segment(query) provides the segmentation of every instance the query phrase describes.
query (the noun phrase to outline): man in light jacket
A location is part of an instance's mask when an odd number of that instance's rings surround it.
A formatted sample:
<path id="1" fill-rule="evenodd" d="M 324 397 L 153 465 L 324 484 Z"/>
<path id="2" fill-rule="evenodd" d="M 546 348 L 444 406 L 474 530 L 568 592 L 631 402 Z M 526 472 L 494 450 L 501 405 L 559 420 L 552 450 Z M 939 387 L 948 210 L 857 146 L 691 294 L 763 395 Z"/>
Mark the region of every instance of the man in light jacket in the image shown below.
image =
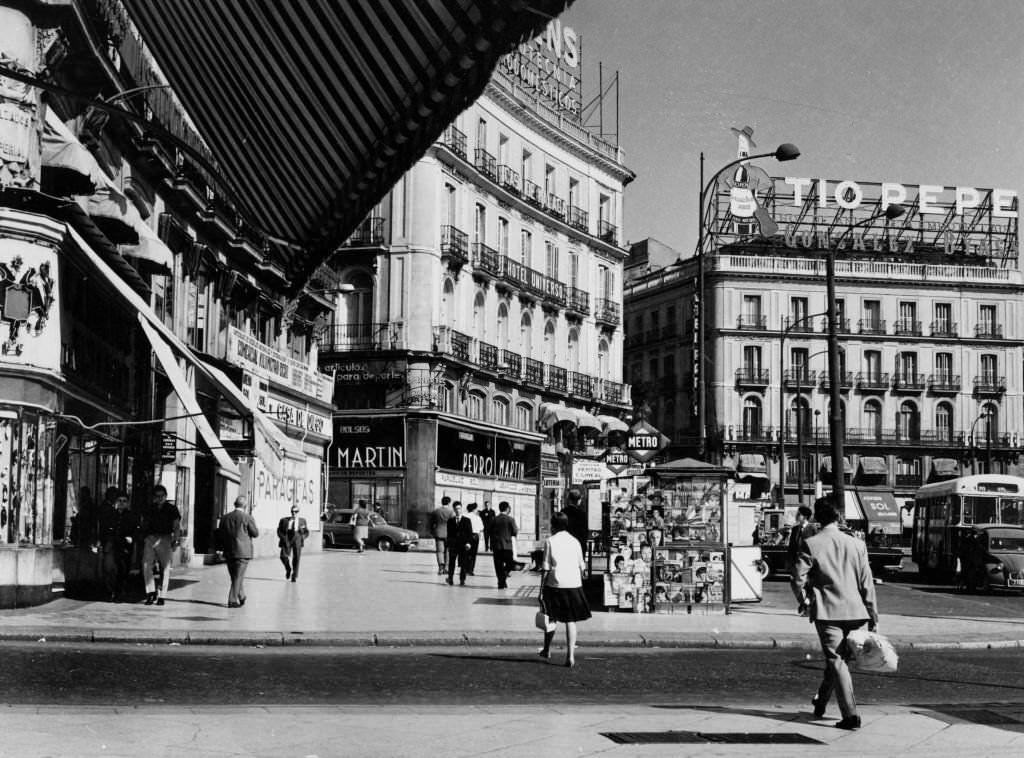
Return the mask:
<path id="1" fill-rule="evenodd" d="M 840 531 L 838 527 L 838 513 L 830 498 L 821 498 L 815 502 L 814 517 L 821 527 L 818 533 L 805 539 L 797 557 L 794 584 L 816 628 L 825 661 L 824 677 L 812 704 L 816 718 L 822 718 L 834 689 L 842 718 L 835 726 L 844 729 L 858 729 L 862 724 L 856 708 L 846 640 L 850 632 L 868 623 L 870 631 L 875 631 L 878 621 L 874 583 L 869 565 L 866 546 L 863 541 Z"/>

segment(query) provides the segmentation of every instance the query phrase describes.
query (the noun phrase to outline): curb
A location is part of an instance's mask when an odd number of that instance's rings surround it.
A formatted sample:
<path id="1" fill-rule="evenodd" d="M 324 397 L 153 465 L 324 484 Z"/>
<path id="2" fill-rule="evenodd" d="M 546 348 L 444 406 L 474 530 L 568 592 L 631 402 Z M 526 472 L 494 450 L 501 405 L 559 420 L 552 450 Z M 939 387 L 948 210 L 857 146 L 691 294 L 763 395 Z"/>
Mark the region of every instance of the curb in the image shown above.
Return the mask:
<path id="1" fill-rule="evenodd" d="M 538 645 L 538 635 L 508 634 L 479 631 L 453 634 L 430 632 L 348 632 L 344 633 L 280 631 L 173 631 L 114 629 L 25 628 L 0 631 L 0 644 L 14 642 L 139 645 L 364 648 L 467 647 L 492 648 L 529 648 Z M 820 652 L 817 640 L 811 637 L 764 637 L 755 635 L 731 636 L 626 634 L 626 635 L 583 640 L 581 647 L 598 648 L 674 649 L 734 649 L 763 650 L 780 649 Z M 897 650 L 972 650 L 1024 648 L 1024 639 L 1000 639 L 968 641 L 889 638 Z"/>

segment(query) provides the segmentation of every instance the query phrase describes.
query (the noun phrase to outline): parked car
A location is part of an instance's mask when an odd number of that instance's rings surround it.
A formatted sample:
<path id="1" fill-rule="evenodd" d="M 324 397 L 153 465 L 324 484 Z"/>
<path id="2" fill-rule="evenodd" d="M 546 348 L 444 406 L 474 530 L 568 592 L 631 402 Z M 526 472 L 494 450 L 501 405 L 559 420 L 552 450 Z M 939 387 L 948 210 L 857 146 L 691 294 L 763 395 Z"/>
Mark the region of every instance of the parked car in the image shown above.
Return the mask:
<path id="1" fill-rule="evenodd" d="M 418 544 L 418 534 L 413 531 L 389 524 L 379 514 L 371 513 L 366 548 L 375 548 L 380 551 L 401 550 L 406 551 Z M 326 515 L 323 527 L 323 547 L 355 547 L 353 516 L 355 509 L 334 509 Z"/>
<path id="2" fill-rule="evenodd" d="M 995 588 L 1020 590 L 1024 591 L 1024 527 L 1001 524 L 978 524 L 966 529 L 960 541 L 960 553 L 961 573 L 959 585 L 968 591 L 988 591 Z"/>

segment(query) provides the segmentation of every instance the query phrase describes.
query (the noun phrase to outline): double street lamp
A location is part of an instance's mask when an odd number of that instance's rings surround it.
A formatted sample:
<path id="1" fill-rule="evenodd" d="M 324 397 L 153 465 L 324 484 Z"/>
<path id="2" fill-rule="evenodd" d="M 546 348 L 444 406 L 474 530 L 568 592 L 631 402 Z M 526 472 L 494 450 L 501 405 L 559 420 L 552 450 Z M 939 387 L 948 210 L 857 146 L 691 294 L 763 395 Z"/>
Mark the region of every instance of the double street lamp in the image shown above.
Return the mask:
<path id="1" fill-rule="evenodd" d="M 986 422 L 985 428 L 986 432 L 986 455 L 985 474 L 991 473 L 991 427 L 993 412 L 990 407 L 985 407 L 973 422 L 971 426 L 969 435 L 972 452 L 972 474 L 975 474 L 976 460 L 977 456 L 975 452 L 977 448 L 976 441 L 974 435 L 975 428 L 978 422 L 984 419 Z"/>
<path id="2" fill-rule="evenodd" d="M 845 434 L 840 394 L 840 353 L 837 333 L 838 329 L 838 318 L 835 288 L 835 271 L 836 251 L 845 239 L 853 230 L 883 217 L 888 221 L 897 218 L 905 213 L 905 208 L 899 204 L 890 204 L 880 211 L 848 227 L 835 243 L 828 245 L 826 261 L 826 294 L 828 313 L 828 364 L 830 392 L 829 426 L 833 483 L 832 488 L 834 505 L 841 515 L 845 506 L 845 473 L 843 443 Z"/>
<path id="3" fill-rule="evenodd" d="M 697 376 L 697 395 L 699 438 L 699 452 L 698 457 L 702 460 L 707 457 L 707 426 L 705 360 L 705 262 L 704 258 L 705 208 L 707 195 L 721 174 L 733 166 L 760 158 L 772 157 L 781 162 L 792 161 L 800 156 L 800 150 L 792 143 L 782 143 L 774 151 L 741 157 L 728 163 L 716 171 L 705 186 L 704 175 L 704 153 L 700 152 L 699 206 L 697 258 L 698 268 L 697 295 L 698 299 L 697 318 L 697 333 L 698 349 L 694 366 Z M 770 236 L 775 233 L 775 228 L 767 229 L 763 227 L 759 230 L 764 237 Z"/>
<path id="4" fill-rule="evenodd" d="M 794 320 L 783 328 L 780 334 L 779 362 L 778 443 L 777 457 L 779 462 L 779 504 L 784 507 L 785 499 L 784 495 L 786 479 L 786 461 L 785 446 L 787 436 L 785 432 L 785 343 L 787 338 L 792 331 L 805 324 L 812 319 L 827 315 L 827 311 L 817 313 L 806 314 Z M 809 364 L 805 363 L 798 371 L 797 378 L 797 433 L 798 443 L 801 441 L 802 430 L 800 426 L 803 422 L 802 393 L 801 382 Z M 798 445 L 798 455 L 800 459 L 800 504 L 803 504 L 802 489 L 803 456 L 802 446 Z M 814 356 L 807 356 L 807 362 Z"/>

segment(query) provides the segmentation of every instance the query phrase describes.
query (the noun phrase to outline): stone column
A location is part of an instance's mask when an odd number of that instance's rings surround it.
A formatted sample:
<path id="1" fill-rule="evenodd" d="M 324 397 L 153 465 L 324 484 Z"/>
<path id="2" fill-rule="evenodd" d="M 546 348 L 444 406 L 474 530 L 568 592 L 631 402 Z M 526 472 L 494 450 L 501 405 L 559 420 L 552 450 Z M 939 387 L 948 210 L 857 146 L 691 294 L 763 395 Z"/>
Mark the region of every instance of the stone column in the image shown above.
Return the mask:
<path id="1" fill-rule="evenodd" d="M 8 77 L 0 77 L 0 185 L 38 189 L 40 166 L 40 127 L 37 118 L 40 94 L 37 89 Z M 38 68 L 37 37 L 35 28 L 30 17 L 14 3 L 10 5 L 0 5 L 0 63 L 7 67 L 34 74 Z"/>

